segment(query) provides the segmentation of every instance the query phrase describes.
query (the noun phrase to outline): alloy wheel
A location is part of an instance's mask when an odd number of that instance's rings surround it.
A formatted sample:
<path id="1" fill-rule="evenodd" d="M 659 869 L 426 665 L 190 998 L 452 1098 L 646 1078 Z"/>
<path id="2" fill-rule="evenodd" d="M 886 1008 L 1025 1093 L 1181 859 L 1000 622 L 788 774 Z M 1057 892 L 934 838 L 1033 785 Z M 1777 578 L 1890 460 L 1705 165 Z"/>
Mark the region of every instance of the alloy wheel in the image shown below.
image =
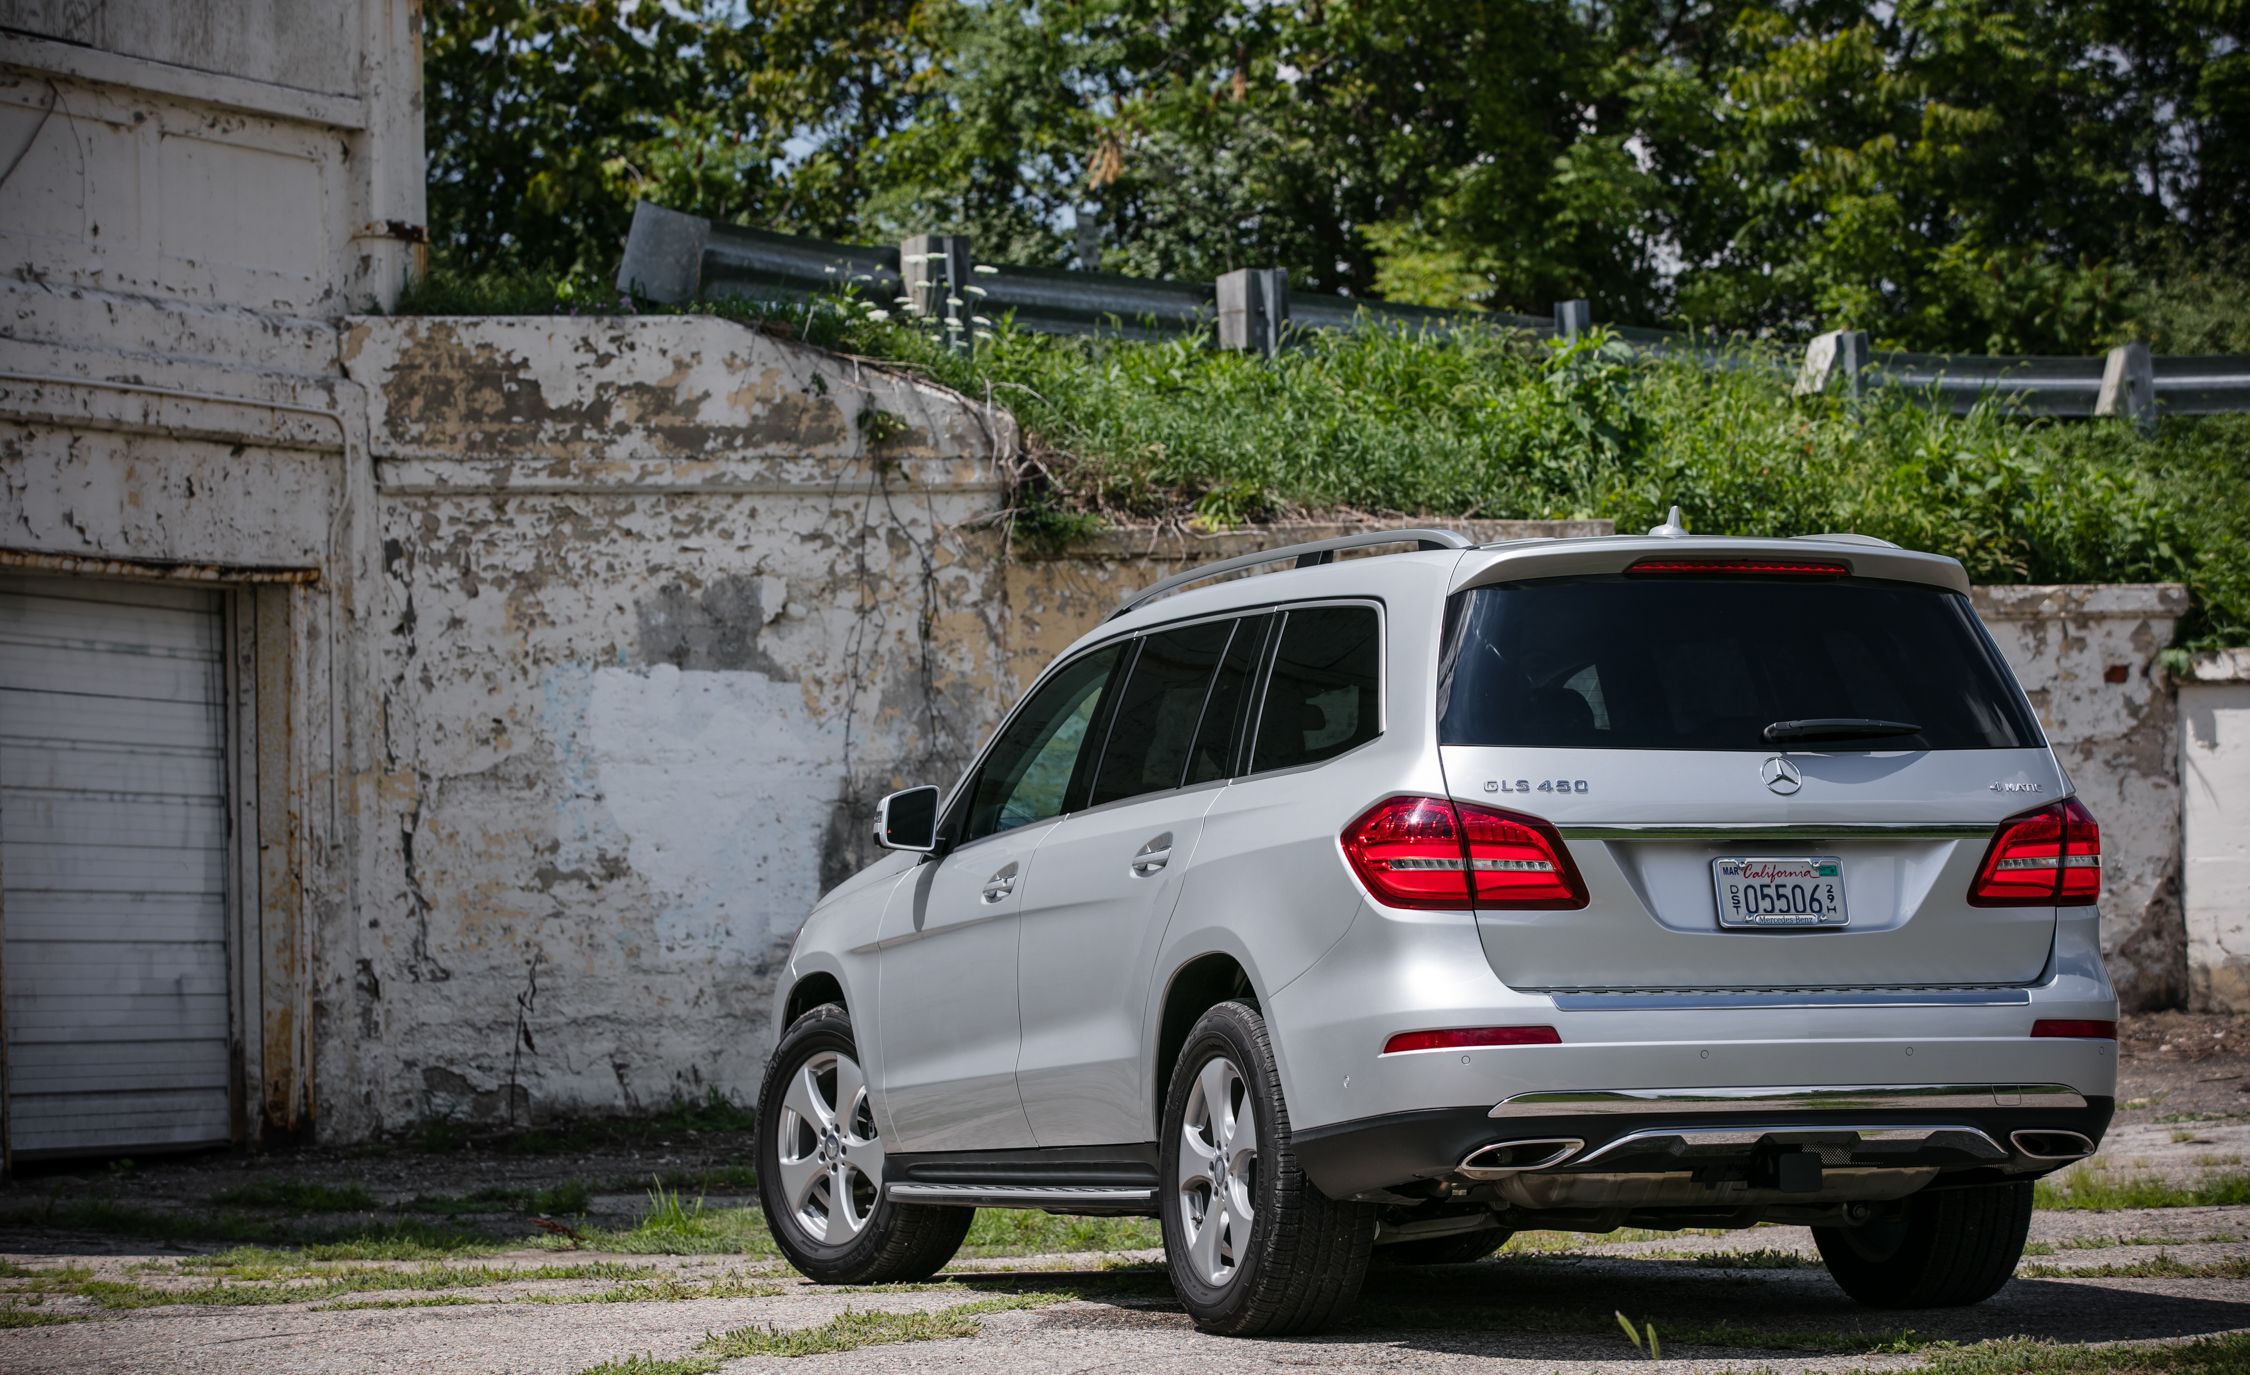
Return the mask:
<path id="1" fill-rule="evenodd" d="M 1257 1126 L 1249 1085 L 1234 1061 L 1222 1055 L 1209 1060 L 1199 1071 L 1185 1107 L 1177 1169 L 1175 1201 L 1193 1272 L 1205 1282 L 1224 1289 L 1248 1256 L 1253 1219 L 1257 1160 Z"/>
<path id="2" fill-rule="evenodd" d="M 866 1227 L 880 1198 L 884 1155 L 872 1114 L 864 1073 L 850 1055 L 825 1050 L 808 1057 L 795 1072 L 784 1095 L 777 1134 L 778 1172 L 790 1222 L 811 1239 L 829 1246 L 843 1246 L 854 1240 Z"/>

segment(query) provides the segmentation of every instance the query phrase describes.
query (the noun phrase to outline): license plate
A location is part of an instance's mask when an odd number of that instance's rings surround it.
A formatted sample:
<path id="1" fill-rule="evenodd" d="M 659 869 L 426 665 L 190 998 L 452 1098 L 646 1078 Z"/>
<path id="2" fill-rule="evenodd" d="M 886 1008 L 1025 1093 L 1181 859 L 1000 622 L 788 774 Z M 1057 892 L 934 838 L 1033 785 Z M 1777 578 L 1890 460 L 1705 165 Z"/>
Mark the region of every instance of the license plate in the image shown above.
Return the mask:
<path id="1" fill-rule="evenodd" d="M 1750 857 L 1713 859 L 1712 872 L 1719 921 L 1723 927 L 1750 928 L 1841 926 L 1847 923 L 1844 885 L 1840 859 L 1833 857 Z"/>

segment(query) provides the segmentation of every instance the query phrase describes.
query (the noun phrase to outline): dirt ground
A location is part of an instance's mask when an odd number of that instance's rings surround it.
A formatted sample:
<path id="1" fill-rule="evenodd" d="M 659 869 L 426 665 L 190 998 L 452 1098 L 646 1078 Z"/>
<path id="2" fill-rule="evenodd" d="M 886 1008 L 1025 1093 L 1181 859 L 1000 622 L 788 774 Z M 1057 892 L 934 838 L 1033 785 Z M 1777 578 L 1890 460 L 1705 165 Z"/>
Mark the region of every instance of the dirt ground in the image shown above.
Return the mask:
<path id="1" fill-rule="evenodd" d="M 1687 1372 L 1756 1371 L 2250 1370 L 2250 1019 L 2165 1013 L 2129 1021 L 2122 1036 L 2120 1111 L 2102 1153 L 2046 1190 L 2019 1275 L 1991 1302 L 1966 1310 L 1882 1313 L 1856 1307 L 1827 1280 L 1804 1229 L 1771 1227 L 1725 1234 L 1527 1234 L 1490 1262 L 1432 1269 L 1379 1268 L 1353 1324 L 1320 1339 L 1237 1343 L 1198 1335 L 1170 1297 L 1147 1224 L 984 1213 L 963 1257 L 938 1284 L 877 1290 L 807 1286 L 775 1257 L 754 1209 L 747 1131 L 727 1114 L 546 1132 L 529 1141 L 144 1160 L 32 1171 L 0 1188 L 0 1372 L 523 1372 L 699 1375 L 711 1371 L 1039 1371 L 1357 1368 L 1604 1371 L 1646 1366 L 1618 1319 L 1657 1333 L 1666 1366 Z M 1992 1344 L 2025 1338 L 2083 1351 L 2066 1367 L 2067 1351 Z"/>

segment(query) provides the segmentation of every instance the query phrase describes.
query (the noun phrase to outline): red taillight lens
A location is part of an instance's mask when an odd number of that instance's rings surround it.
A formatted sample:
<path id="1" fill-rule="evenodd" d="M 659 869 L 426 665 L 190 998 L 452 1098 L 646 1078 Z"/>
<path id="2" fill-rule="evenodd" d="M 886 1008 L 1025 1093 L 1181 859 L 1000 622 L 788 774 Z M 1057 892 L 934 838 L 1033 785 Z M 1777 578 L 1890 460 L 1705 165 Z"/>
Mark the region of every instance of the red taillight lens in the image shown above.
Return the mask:
<path id="1" fill-rule="evenodd" d="M 2078 798 L 2070 799 L 2006 821 L 1988 849 L 1968 899 L 1975 906 L 2090 905 L 2099 898 L 2101 874 L 2099 825 Z"/>
<path id="2" fill-rule="evenodd" d="M 1373 895 L 1387 905 L 1440 910 L 1551 908 L 1581 908 L 1587 901 L 1583 885 L 1558 835 L 1539 819 L 1437 798 L 1398 797 L 1379 804 L 1355 820 L 1340 838 L 1348 862 Z"/>
<path id="3" fill-rule="evenodd" d="M 1626 575 L 1717 576 L 1769 576 L 1811 578 L 1849 577 L 1850 566 L 1840 562 L 1733 558 L 1652 558 L 1640 559 L 1625 569 Z"/>
<path id="4" fill-rule="evenodd" d="M 2116 1025 L 2115 1021 L 2062 1019 L 2041 1019 L 2035 1021 L 2031 1035 L 2036 1038 L 2116 1039 Z"/>
<path id="5" fill-rule="evenodd" d="M 1504 1027 L 1450 1028 L 1397 1033 L 1388 1039 L 1381 1053 L 1388 1054 L 1424 1050 L 1561 1044 L 1559 1033 L 1552 1026 L 1508 1026 Z"/>

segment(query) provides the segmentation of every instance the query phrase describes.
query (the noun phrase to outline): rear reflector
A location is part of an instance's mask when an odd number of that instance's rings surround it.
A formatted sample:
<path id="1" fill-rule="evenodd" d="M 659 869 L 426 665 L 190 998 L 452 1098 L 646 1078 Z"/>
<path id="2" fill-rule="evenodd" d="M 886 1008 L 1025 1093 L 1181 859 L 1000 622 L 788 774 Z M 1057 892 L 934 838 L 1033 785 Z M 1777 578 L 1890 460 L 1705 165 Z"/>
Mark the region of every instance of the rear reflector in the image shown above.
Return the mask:
<path id="1" fill-rule="evenodd" d="M 1398 1033 L 1388 1039 L 1382 1053 L 1387 1054 L 1426 1050 L 1483 1048 L 1509 1046 L 1562 1044 L 1558 1032 L 1551 1026 L 1511 1026 L 1499 1027 L 1437 1029 Z"/>
<path id="2" fill-rule="evenodd" d="M 1348 825 L 1340 840 L 1350 866 L 1377 900 L 1391 906 L 1440 910 L 1577 909 L 1587 905 L 1585 889 L 1558 834 L 1541 819 L 1432 797 L 1395 797 L 1378 804 Z"/>
<path id="3" fill-rule="evenodd" d="M 2081 906 L 2093 904 L 2099 898 L 2101 878 L 2100 829 L 2089 810 L 2075 797 L 2005 821 L 1988 849 L 1968 898 L 1973 906 Z"/>
<path id="4" fill-rule="evenodd" d="M 2041 1019 L 2035 1021 L 2031 1035 L 2036 1038 L 2116 1039 L 2116 1025 L 2115 1021 L 2062 1019 Z"/>
<path id="5" fill-rule="evenodd" d="M 1727 558 L 1644 558 L 1628 566 L 1624 573 L 1633 576 L 1657 575 L 1684 576 L 1765 576 L 1807 578 L 1849 577 L 1851 572 L 1849 565 L 1840 562 Z"/>

